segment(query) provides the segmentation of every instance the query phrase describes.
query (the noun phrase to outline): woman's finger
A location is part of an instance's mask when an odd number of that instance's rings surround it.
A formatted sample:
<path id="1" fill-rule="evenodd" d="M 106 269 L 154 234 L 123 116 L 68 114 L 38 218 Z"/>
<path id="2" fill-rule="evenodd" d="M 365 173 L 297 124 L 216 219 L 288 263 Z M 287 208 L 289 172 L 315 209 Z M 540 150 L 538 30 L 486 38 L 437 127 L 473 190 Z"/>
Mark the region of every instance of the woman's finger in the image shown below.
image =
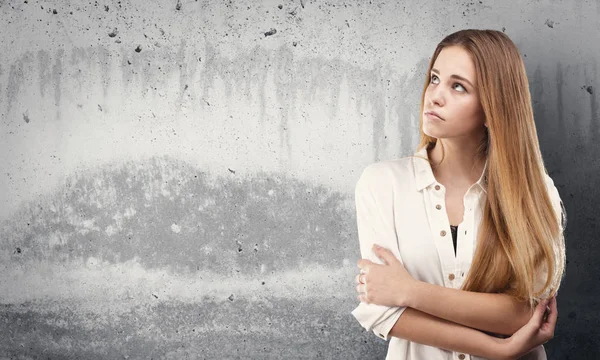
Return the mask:
<path id="1" fill-rule="evenodd" d="M 546 321 L 554 326 L 556 324 L 558 315 L 557 306 L 556 296 L 555 296 L 550 300 L 549 304 L 550 310 Z"/>
<path id="2" fill-rule="evenodd" d="M 366 285 L 364 284 L 360 284 L 356 286 L 356 291 L 359 293 L 366 293 Z"/>
<path id="3" fill-rule="evenodd" d="M 355 283 L 358 284 L 365 284 L 365 275 L 363 274 L 359 274 L 355 276 Z"/>
<path id="4" fill-rule="evenodd" d="M 543 321 L 543 316 L 545 312 L 547 304 L 547 300 L 541 300 L 536 307 L 533 315 L 529 322 L 530 323 L 534 324 L 538 329 L 541 325 Z"/>

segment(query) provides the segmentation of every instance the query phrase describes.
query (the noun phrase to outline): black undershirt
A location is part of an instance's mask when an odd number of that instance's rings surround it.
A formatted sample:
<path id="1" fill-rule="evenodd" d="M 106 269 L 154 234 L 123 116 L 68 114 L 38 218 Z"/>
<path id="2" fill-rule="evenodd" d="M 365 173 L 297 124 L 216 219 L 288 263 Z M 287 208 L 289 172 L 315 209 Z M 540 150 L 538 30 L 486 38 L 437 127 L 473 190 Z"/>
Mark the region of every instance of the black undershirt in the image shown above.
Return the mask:
<path id="1" fill-rule="evenodd" d="M 455 255 L 456 257 L 457 245 L 457 233 L 458 225 L 450 225 L 451 230 L 452 234 L 454 249 Z"/>

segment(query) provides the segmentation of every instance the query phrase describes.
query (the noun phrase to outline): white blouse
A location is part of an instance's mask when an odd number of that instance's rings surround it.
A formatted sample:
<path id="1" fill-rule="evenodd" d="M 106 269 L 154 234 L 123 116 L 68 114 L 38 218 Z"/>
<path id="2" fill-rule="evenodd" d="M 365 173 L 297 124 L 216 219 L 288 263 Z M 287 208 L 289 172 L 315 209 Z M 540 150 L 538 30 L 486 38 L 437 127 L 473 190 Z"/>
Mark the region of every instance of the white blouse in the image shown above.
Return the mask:
<path id="1" fill-rule="evenodd" d="M 430 164 L 421 158 L 406 157 L 371 164 L 364 169 L 356 185 L 355 194 L 358 233 L 361 257 L 382 265 L 381 260 L 372 252 L 372 245 L 376 243 L 391 250 L 415 280 L 452 288 L 460 288 L 470 267 L 476 244 L 477 234 L 487 194 L 486 189 L 485 168 L 479 180 L 468 189 L 464 196 L 464 217 L 458 228 L 456 256 L 454 250 L 451 231 L 445 205 L 445 186 L 435 180 Z M 417 343 L 388 335 L 391 329 L 407 307 L 390 307 L 360 302 L 351 313 L 367 331 L 371 331 L 384 340 L 390 339 L 386 360 L 418 360 L 422 359 L 435 360 L 465 359 L 478 360 L 482 358 Z M 546 183 L 557 216 L 560 222 L 562 202 L 552 179 L 546 174 Z M 546 359 L 545 348 L 541 345 L 522 359 Z M 428 159 L 428 153 L 424 147 L 414 153 Z"/>

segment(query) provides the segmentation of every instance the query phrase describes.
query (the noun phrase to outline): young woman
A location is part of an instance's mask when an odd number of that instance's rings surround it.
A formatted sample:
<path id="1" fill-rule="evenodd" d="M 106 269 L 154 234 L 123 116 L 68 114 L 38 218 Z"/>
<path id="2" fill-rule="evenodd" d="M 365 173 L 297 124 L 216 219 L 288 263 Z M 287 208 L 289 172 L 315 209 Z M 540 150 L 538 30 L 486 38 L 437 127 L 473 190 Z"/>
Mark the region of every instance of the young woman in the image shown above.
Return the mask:
<path id="1" fill-rule="evenodd" d="M 356 185 L 357 224 L 362 259 L 358 263 L 361 272 L 355 278 L 360 303 L 352 313 L 363 327 L 390 342 L 386 359 L 545 359 L 546 355 L 542 344 L 552 338 L 557 319 L 556 294 L 564 273 L 565 250 L 563 233 L 567 218 L 560 196 L 545 168 L 539 147 L 525 68 L 517 47 L 504 33 L 491 30 L 462 30 L 447 36 L 437 47 L 430 62 L 421 102 L 420 143 L 414 156 L 371 164 L 365 168 Z"/>

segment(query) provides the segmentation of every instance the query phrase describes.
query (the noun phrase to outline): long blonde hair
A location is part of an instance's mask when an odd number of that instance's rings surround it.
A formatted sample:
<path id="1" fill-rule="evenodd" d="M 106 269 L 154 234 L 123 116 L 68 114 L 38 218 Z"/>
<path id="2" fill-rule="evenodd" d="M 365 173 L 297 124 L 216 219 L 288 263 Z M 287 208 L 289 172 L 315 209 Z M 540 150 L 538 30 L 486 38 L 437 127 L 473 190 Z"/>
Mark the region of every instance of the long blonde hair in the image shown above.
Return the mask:
<path id="1" fill-rule="evenodd" d="M 459 46 L 469 52 L 475 68 L 477 89 L 488 126 L 485 137 L 478 149 L 476 156 L 487 158 L 488 164 L 486 168 L 487 194 L 477 240 L 477 245 L 469 272 L 463 284 L 462 290 L 491 293 L 495 292 L 504 293 L 528 302 L 533 308 L 542 294 L 555 295 L 565 271 L 565 257 L 563 232 L 566 222 L 566 214 L 561 201 L 561 217 L 557 218 L 546 184 L 547 173 L 539 147 L 525 67 L 517 47 L 504 33 L 498 31 L 467 29 L 450 34 L 439 43 L 430 61 L 420 106 L 420 141 L 417 149 L 424 147 L 432 148 L 438 140 L 423 133 L 423 114 L 425 94 L 430 81 L 431 70 L 441 50 L 448 46 Z M 535 291 L 536 277 L 546 271 L 547 275 L 543 287 Z"/>

